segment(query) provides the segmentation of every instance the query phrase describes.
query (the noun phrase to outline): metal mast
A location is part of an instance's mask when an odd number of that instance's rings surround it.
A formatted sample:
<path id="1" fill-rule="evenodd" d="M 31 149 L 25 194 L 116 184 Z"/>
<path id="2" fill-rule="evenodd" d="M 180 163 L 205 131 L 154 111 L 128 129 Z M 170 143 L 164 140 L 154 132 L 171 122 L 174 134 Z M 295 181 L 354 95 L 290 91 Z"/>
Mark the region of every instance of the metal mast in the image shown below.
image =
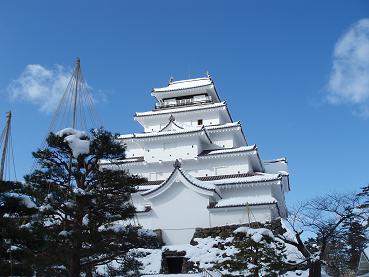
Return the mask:
<path id="1" fill-rule="evenodd" d="M 76 79 L 75 84 L 74 98 L 73 113 L 72 124 L 72 128 L 75 128 L 76 118 L 76 113 L 77 99 L 77 95 L 79 83 L 80 75 L 80 59 L 81 58 L 77 57 L 76 64 L 75 72 L 74 74 Z"/>
<path id="2" fill-rule="evenodd" d="M 92 95 L 89 87 L 84 78 L 82 70 L 80 58 L 76 57 L 75 66 L 73 70 L 64 92 L 52 117 L 48 130 L 41 148 L 46 148 L 46 138 L 50 132 L 56 132 L 65 128 L 71 128 L 83 131 L 88 131 L 92 128 L 95 128 L 103 125 L 100 117 L 95 108 L 95 100 Z M 31 172 L 36 169 L 37 165 L 35 161 L 30 171 Z"/>
<path id="3" fill-rule="evenodd" d="M 75 83 L 73 97 L 73 108 L 72 123 L 72 127 L 74 130 L 76 123 L 76 119 L 77 103 L 78 91 L 79 87 L 80 75 L 80 59 L 78 56 L 76 60 L 76 66 L 72 77 L 73 79 L 73 75 L 75 79 Z M 68 187 L 71 187 L 71 180 L 72 160 L 72 156 L 71 154 L 69 161 L 69 172 L 68 183 Z"/>
<path id="4" fill-rule="evenodd" d="M 4 174 L 5 164 L 8 147 L 9 139 L 10 135 L 11 121 L 11 113 L 10 111 L 6 113 L 6 124 L 1 136 L 1 141 L 3 141 L 4 142 L 3 147 L 1 160 L 0 169 L 0 181 L 3 181 L 4 179 Z"/>

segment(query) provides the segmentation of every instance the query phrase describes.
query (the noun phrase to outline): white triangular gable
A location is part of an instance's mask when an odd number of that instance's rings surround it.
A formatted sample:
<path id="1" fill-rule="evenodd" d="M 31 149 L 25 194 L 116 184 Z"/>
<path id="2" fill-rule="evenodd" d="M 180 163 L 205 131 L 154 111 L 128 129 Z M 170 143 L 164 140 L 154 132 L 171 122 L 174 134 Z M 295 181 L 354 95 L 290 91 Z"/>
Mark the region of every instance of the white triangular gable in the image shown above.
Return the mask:
<path id="1" fill-rule="evenodd" d="M 182 185 L 197 193 L 208 196 L 215 197 L 216 200 L 221 198 L 218 188 L 214 185 L 207 182 L 204 182 L 197 179 L 185 172 L 180 168 L 175 168 L 171 175 L 156 188 L 142 193 L 140 194 L 146 199 L 150 199 L 156 197 L 165 193 L 171 186 L 176 185 Z"/>
<path id="2" fill-rule="evenodd" d="M 185 129 L 177 123 L 173 122 L 175 121 L 170 121 L 166 126 L 162 128 L 159 132 L 168 131 L 179 131 Z"/>

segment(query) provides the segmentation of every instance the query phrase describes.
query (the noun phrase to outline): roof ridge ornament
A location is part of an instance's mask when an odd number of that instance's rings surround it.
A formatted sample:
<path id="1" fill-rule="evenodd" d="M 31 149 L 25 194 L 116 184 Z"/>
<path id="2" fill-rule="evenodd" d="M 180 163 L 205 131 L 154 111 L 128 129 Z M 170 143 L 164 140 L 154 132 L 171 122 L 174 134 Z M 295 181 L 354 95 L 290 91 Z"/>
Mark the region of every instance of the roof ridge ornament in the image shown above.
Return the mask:
<path id="1" fill-rule="evenodd" d="M 206 74 L 209 79 L 212 80 L 212 79 L 211 75 L 209 71 L 207 71 Z"/>
<path id="2" fill-rule="evenodd" d="M 172 76 L 170 76 L 168 83 L 168 85 L 172 84 L 174 81 L 174 77 Z"/>
<path id="3" fill-rule="evenodd" d="M 177 159 L 176 159 L 173 165 L 174 168 L 177 169 L 181 168 L 181 162 Z"/>
<path id="4" fill-rule="evenodd" d="M 169 118 L 169 122 L 174 122 L 175 120 L 175 118 L 172 113 Z"/>

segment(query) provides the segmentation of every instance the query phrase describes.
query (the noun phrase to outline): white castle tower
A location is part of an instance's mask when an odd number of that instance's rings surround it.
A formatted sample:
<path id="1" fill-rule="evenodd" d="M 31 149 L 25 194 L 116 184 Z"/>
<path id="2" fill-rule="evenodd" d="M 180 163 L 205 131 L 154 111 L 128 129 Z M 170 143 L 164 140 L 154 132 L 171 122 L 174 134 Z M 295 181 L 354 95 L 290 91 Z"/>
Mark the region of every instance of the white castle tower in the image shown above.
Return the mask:
<path id="1" fill-rule="evenodd" d="M 137 211 L 137 219 L 143 227 L 151 229 L 161 229 L 164 242 L 168 244 L 182 244 L 189 243 L 196 228 L 202 228 L 254 222 L 267 222 L 277 218 L 287 216 L 284 194 L 289 191 L 289 183 L 286 158 L 269 161 L 261 161 L 257 146 L 248 144 L 240 123 L 233 121 L 226 103 L 220 100 L 213 81 L 209 74 L 207 77 L 180 81 L 170 81 L 167 87 L 153 89 L 151 94 L 157 101 L 154 111 L 136 113 L 134 119 L 142 125 L 144 132 L 120 136 L 121 141 L 127 146 L 126 159 L 119 161 L 119 168 L 147 178 L 147 182 L 139 186 L 139 192 L 134 194 L 132 199 Z"/>

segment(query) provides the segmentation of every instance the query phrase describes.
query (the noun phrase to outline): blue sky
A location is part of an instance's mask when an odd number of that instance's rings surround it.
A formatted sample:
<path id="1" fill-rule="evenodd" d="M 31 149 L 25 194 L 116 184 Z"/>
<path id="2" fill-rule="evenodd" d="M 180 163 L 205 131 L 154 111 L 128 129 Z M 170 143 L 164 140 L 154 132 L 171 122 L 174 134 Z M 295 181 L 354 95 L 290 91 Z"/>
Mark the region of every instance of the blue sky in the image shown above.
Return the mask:
<path id="1" fill-rule="evenodd" d="M 364 62 L 369 59 L 367 48 L 369 8 L 368 1 L 130 1 L 0 1 L 0 112 L 2 129 L 6 110 L 13 110 L 13 140 L 18 175 L 22 176 L 30 170 L 32 163 L 31 152 L 41 145 L 51 119 L 50 109 L 52 101 L 59 92 L 61 82 L 73 66 L 76 55 L 81 57 L 84 74 L 98 101 L 97 108 L 107 129 L 122 133 L 140 131 L 140 126 L 132 118 L 134 111 L 145 111 L 153 108 L 154 100 L 150 95 L 151 88 L 165 86 L 170 76 L 179 79 L 204 76 L 206 70 L 211 73 L 221 97 L 226 100 L 234 119 L 241 121 L 250 144 L 257 143 L 263 160 L 286 156 L 289 162 L 292 190 L 288 197 L 289 204 L 331 191 L 348 191 L 357 190 L 369 182 L 369 111 L 368 64 Z M 29 70 L 36 68 L 29 65 L 38 65 L 32 76 L 41 72 L 52 73 L 50 78 L 43 81 L 40 95 L 30 97 L 28 86 L 18 91 L 11 85 Z"/>

